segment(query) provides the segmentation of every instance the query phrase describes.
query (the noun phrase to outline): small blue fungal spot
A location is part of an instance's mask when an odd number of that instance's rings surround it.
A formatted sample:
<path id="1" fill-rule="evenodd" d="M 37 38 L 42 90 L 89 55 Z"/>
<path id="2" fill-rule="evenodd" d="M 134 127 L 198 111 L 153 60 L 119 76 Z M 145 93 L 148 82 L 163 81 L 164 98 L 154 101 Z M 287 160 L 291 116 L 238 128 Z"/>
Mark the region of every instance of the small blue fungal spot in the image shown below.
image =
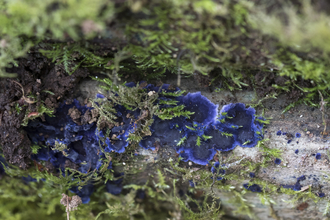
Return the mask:
<path id="1" fill-rule="evenodd" d="M 277 131 L 276 135 L 277 134 L 279 137 L 282 133 L 281 130 Z"/>
<path id="2" fill-rule="evenodd" d="M 274 163 L 278 165 L 281 164 L 281 160 L 278 158 L 276 158 L 274 162 Z"/>
<path id="3" fill-rule="evenodd" d="M 189 180 L 189 183 L 190 187 L 196 187 L 194 186 L 198 184 L 196 183 L 194 183 L 193 180 Z"/>
<path id="4" fill-rule="evenodd" d="M 287 132 L 283 132 L 282 135 L 287 135 Z"/>
<path id="5" fill-rule="evenodd" d="M 299 152 L 299 150 L 297 148 L 295 151 L 295 154 L 298 154 Z"/>
<path id="6" fill-rule="evenodd" d="M 212 166 L 211 171 L 213 174 L 216 174 L 216 177 L 218 181 L 223 179 L 223 177 L 222 176 L 225 175 L 226 171 L 223 169 L 219 169 L 220 164 L 221 163 L 217 162 L 213 165 L 215 166 Z M 220 174 L 221 176 L 219 176 Z"/>
<path id="7" fill-rule="evenodd" d="M 97 94 L 96 97 L 96 98 L 100 98 L 101 99 L 105 98 L 105 96 L 101 94 Z"/>
<path id="8" fill-rule="evenodd" d="M 140 189 L 139 188 L 136 192 L 136 198 L 143 200 L 145 198 L 146 194 L 144 190 Z"/>
<path id="9" fill-rule="evenodd" d="M 112 194 L 115 195 L 119 195 L 121 193 L 123 186 L 122 187 L 123 178 L 119 178 L 125 174 L 123 173 L 116 173 L 115 172 L 114 177 L 117 178 L 116 180 L 112 181 L 107 181 L 106 186 L 106 190 L 107 192 Z"/>
<path id="10" fill-rule="evenodd" d="M 300 138 L 301 136 L 301 134 L 297 132 L 295 135 L 296 138 Z"/>
<path id="11" fill-rule="evenodd" d="M 249 174 L 250 178 L 254 178 L 255 177 L 255 173 L 254 172 L 250 172 Z"/>
<path id="12" fill-rule="evenodd" d="M 300 191 L 302 187 L 302 184 L 301 186 L 300 182 L 305 180 L 307 178 L 303 175 L 297 178 L 297 182 L 293 185 L 281 185 L 282 187 L 287 189 L 291 189 L 295 191 Z"/>
<path id="13" fill-rule="evenodd" d="M 325 197 L 325 193 L 321 192 L 320 192 L 316 194 L 318 195 L 317 196 L 321 198 L 324 197 Z"/>
<path id="14" fill-rule="evenodd" d="M 317 160 L 321 159 L 321 153 L 317 153 L 315 156 L 315 157 Z"/>
<path id="15" fill-rule="evenodd" d="M 292 142 L 292 140 L 288 140 L 287 142 L 288 144 Z"/>
<path id="16" fill-rule="evenodd" d="M 297 181 L 302 181 L 306 179 L 305 175 L 303 175 L 299 177 L 298 176 Z"/>
<path id="17" fill-rule="evenodd" d="M 249 185 L 248 183 L 244 184 L 243 183 L 243 187 L 248 190 L 254 192 L 262 192 L 262 189 L 259 185 L 255 184 L 254 184 L 250 186 Z"/>
<path id="18" fill-rule="evenodd" d="M 89 203 L 90 199 L 90 197 L 92 194 L 94 190 L 94 186 L 90 182 L 86 185 L 82 186 L 82 187 L 79 191 L 78 186 L 75 186 L 71 188 L 70 189 L 71 192 L 77 194 L 81 199 L 83 204 L 85 204 Z"/>

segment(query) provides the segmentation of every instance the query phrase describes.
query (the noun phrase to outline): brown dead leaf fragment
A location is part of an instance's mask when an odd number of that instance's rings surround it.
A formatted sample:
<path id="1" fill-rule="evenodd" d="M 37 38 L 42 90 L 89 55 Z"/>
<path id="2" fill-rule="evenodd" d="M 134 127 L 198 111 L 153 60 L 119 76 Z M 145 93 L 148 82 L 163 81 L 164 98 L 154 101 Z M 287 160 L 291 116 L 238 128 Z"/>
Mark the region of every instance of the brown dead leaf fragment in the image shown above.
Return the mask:
<path id="1" fill-rule="evenodd" d="M 80 118 L 81 117 L 81 113 L 75 106 L 73 107 L 68 110 L 68 115 L 73 119 L 71 120 L 76 120 Z"/>
<path id="2" fill-rule="evenodd" d="M 309 204 L 308 206 L 308 203 L 304 202 L 302 203 L 297 206 L 297 210 L 302 211 L 308 208 Z"/>
<path id="3" fill-rule="evenodd" d="M 218 154 L 218 153 L 217 151 L 213 158 L 215 162 L 216 160 L 216 162 L 219 161 Z"/>
<path id="4" fill-rule="evenodd" d="M 82 117 L 82 113 L 74 106 L 68 110 L 68 114 L 75 123 L 79 125 L 82 125 L 83 122 L 81 121 L 84 121 L 84 114 Z"/>
<path id="5" fill-rule="evenodd" d="M 29 113 L 27 117 L 29 118 L 30 117 L 39 115 L 39 112 L 32 112 L 30 113 Z"/>
<path id="6" fill-rule="evenodd" d="M 92 120 L 92 116 L 90 111 L 89 108 L 81 118 L 81 122 L 82 124 L 86 124 L 90 121 Z"/>
<path id="7" fill-rule="evenodd" d="M 161 146 L 160 145 L 158 141 L 157 140 L 154 144 L 155 148 L 156 149 L 152 152 L 157 153 L 158 152 Z"/>

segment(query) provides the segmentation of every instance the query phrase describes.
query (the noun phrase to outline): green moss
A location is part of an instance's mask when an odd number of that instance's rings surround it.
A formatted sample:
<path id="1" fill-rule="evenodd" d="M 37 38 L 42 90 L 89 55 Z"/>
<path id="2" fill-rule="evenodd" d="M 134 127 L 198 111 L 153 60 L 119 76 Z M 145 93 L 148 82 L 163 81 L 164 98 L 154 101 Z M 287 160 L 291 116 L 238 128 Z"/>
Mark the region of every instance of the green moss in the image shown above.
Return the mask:
<path id="1" fill-rule="evenodd" d="M 41 146 L 37 145 L 32 145 L 31 147 L 32 151 L 32 154 L 37 154 L 39 149 L 41 149 Z"/>
<path id="2" fill-rule="evenodd" d="M 256 6 L 253 10 L 253 13 L 247 14 L 248 21 L 253 26 L 258 29 L 263 33 L 277 38 L 281 44 L 289 46 L 300 51 L 308 52 L 315 48 L 325 52 L 323 55 L 327 56 L 326 53 L 330 52 L 329 39 L 329 29 L 327 25 L 330 19 L 328 14 L 316 10 L 310 1 L 303 1 L 301 5 L 294 4 L 290 4 L 290 2 L 280 2 L 279 4 L 282 8 L 280 16 L 277 10 L 274 10 L 269 13 L 262 9 L 265 5 Z"/>
<path id="3" fill-rule="evenodd" d="M 2 61 L 0 65 L 0 76 L 16 76 L 12 74 L 7 74 L 4 68 L 12 66 L 12 64 L 17 65 L 16 58 L 24 56 L 32 46 L 47 38 L 59 40 L 64 40 L 69 38 L 76 40 L 93 37 L 96 35 L 97 30 L 101 30 L 105 27 L 105 23 L 114 13 L 114 4 L 103 0 L 98 0 L 92 3 L 88 1 L 71 1 L 59 3 L 53 0 L 41 1 L 42 0 L 32 1 L 2 1 L 0 20 L 1 28 L 0 33 L 2 40 L 0 51 Z M 84 22 L 92 22 L 94 28 L 84 32 L 84 36 L 82 35 L 83 31 Z M 68 53 L 65 49 L 63 58 Z M 100 10 L 104 11 L 100 16 Z"/>
<path id="4" fill-rule="evenodd" d="M 249 192 L 236 186 L 239 186 L 246 182 L 246 176 L 250 171 L 258 173 L 260 167 L 267 166 L 268 158 L 275 157 L 280 157 L 280 152 L 275 149 L 268 149 L 264 146 L 259 146 L 262 150 L 264 160 L 260 163 L 250 163 L 247 159 L 242 159 L 236 162 L 240 163 L 232 162 L 231 158 L 219 162 L 228 166 L 231 164 L 235 164 L 239 167 L 232 169 L 225 166 L 220 168 L 226 170 L 226 174 L 222 176 L 227 180 L 225 182 L 221 181 L 215 181 L 215 174 L 213 174 L 208 170 L 200 170 L 194 171 L 188 168 L 181 167 L 179 163 L 173 164 L 173 161 L 170 161 L 171 168 L 178 172 L 176 175 L 181 176 L 184 181 L 193 180 L 196 189 L 201 189 L 206 190 L 206 192 L 210 191 L 211 195 L 216 197 L 215 195 L 220 192 L 224 194 L 226 198 L 232 197 L 225 203 L 231 203 L 236 207 L 235 215 L 246 215 L 253 219 L 256 218 L 252 205 L 243 196 Z M 290 199 L 284 202 L 294 205 L 306 201 L 311 201 L 316 202 L 327 200 L 327 198 L 320 198 L 315 194 L 319 190 L 311 187 L 305 191 L 295 191 L 290 189 L 286 189 L 279 186 L 268 181 L 263 180 L 256 177 L 250 180 L 249 185 L 257 184 L 262 187 L 263 192 L 257 194 L 262 204 L 269 206 L 275 204 L 274 197 L 280 195 L 289 195 Z M 328 206 L 323 213 L 328 213 Z M 217 156 L 221 159 L 221 154 Z M 215 191 L 216 188 L 219 191 Z"/>
<path id="5" fill-rule="evenodd" d="M 202 138 L 206 141 L 212 138 L 212 136 L 202 135 Z"/>
<path id="6" fill-rule="evenodd" d="M 37 112 L 31 112 L 30 110 L 26 110 L 25 113 L 24 119 L 22 121 L 22 126 L 27 126 L 29 121 L 37 118 L 43 116 L 41 115 L 46 114 L 50 117 L 54 117 L 53 112 L 55 111 L 52 109 L 50 109 L 46 107 L 42 102 L 37 108 Z"/>
<path id="7" fill-rule="evenodd" d="M 180 146 L 186 141 L 187 137 L 185 136 L 182 138 L 181 138 L 177 144 L 177 146 Z"/>
<path id="8" fill-rule="evenodd" d="M 22 109 L 22 107 L 20 107 L 18 103 L 16 103 L 15 108 L 17 114 L 19 115 Z"/>
<path id="9" fill-rule="evenodd" d="M 101 130 L 101 124 L 103 127 L 105 123 L 106 124 L 110 127 L 111 124 L 115 124 L 116 122 L 114 121 L 118 118 L 115 115 L 116 111 L 114 108 L 114 104 L 106 100 L 100 99 L 96 99 L 91 102 L 92 103 L 92 107 L 96 110 L 94 110 L 95 113 L 93 114 L 97 115 L 97 126 L 98 130 Z"/>
<path id="10" fill-rule="evenodd" d="M 201 146 L 201 139 L 199 135 L 196 139 L 196 144 L 197 146 Z"/>
<path id="11" fill-rule="evenodd" d="M 224 136 L 232 137 L 234 135 L 232 133 L 222 132 L 221 131 L 221 135 L 226 135 Z"/>
<path id="12" fill-rule="evenodd" d="M 184 105 L 180 105 L 178 106 L 167 108 L 163 108 L 159 109 L 157 113 L 159 118 L 163 120 L 168 120 L 173 119 L 173 118 L 182 116 L 187 118 L 191 118 L 189 117 L 195 113 L 185 110 L 184 111 L 185 106 Z"/>
<path id="13" fill-rule="evenodd" d="M 59 151 L 63 152 L 64 155 L 64 150 L 68 150 L 68 147 L 64 144 L 57 141 L 55 141 L 55 147 L 51 149 L 55 151 Z"/>

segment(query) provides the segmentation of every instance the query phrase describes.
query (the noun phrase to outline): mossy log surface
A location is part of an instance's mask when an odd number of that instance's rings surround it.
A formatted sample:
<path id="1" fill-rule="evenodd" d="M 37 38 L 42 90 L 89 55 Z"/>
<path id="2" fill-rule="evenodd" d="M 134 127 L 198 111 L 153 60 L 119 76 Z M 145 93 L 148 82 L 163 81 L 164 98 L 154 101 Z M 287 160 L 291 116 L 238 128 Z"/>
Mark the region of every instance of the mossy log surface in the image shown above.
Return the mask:
<path id="1" fill-rule="evenodd" d="M 265 162 L 265 154 L 260 147 L 247 148 L 237 147 L 231 151 L 222 153 L 218 161 L 226 161 L 230 166 L 227 172 L 231 175 L 236 175 L 233 180 L 225 180 L 221 186 L 232 186 L 235 191 L 222 190 L 221 187 L 201 186 L 197 190 L 202 190 L 206 193 L 212 192 L 221 202 L 221 206 L 225 213 L 224 219 L 230 216 L 241 219 L 274 219 L 274 215 L 278 219 L 323 219 L 323 213 L 326 209 L 329 190 L 329 165 L 328 148 L 330 137 L 323 134 L 324 128 L 321 109 L 299 105 L 282 115 L 283 108 L 290 102 L 284 94 L 276 99 L 265 100 L 262 107 L 256 107 L 258 113 L 263 110 L 265 118 L 271 118 L 269 124 L 264 127 L 265 146 L 270 149 L 277 149 L 281 151 L 281 164 L 278 165 L 274 162 L 276 158 L 270 155 L 270 160 Z M 142 168 L 144 171 L 136 175 L 130 175 L 125 182 L 131 184 L 144 185 L 151 175 L 156 175 L 158 169 L 171 169 L 169 162 L 170 158 L 177 160 L 178 156 L 173 148 L 166 146 L 162 146 L 156 151 L 146 150 L 142 148 L 137 148 L 138 159 L 131 165 L 121 167 L 128 171 Z M 257 95 L 255 91 L 241 91 L 233 92 L 226 90 L 210 92 L 210 88 L 206 88 L 199 85 L 194 78 L 182 79 L 180 88 L 190 92 L 200 92 L 214 103 L 219 105 L 219 109 L 230 102 L 240 102 L 249 105 L 256 103 Z M 199 169 L 209 172 L 210 166 L 202 166 L 187 162 L 180 162 L 180 167 L 192 173 L 180 180 L 183 186 L 187 187 L 189 176 L 198 186 L 200 174 L 193 172 Z M 81 94 L 85 94 L 82 98 L 96 95 L 94 88 L 98 82 L 87 80 L 82 83 L 80 87 Z M 244 190 L 243 184 L 252 181 L 266 186 L 264 193 L 256 193 Z M 280 190 L 282 185 L 294 185 L 298 177 L 306 175 L 306 180 L 301 182 L 302 190 L 298 191 L 289 190 L 284 192 Z M 163 83 L 177 84 L 176 78 L 166 78 Z M 247 209 L 240 213 L 236 213 L 242 206 L 242 202 L 246 203 Z M 245 200 L 240 202 L 237 195 L 238 191 Z M 325 198 L 317 198 L 320 192 L 325 193 Z M 321 159 L 317 160 L 314 155 L 321 152 Z M 165 172 L 166 178 L 172 178 L 171 172 Z M 255 177 L 251 178 L 248 172 L 255 172 Z M 251 170 L 246 162 L 251 162 Z M 302 137 L 295 137 L 298 132 Z M 263 198 L 269 199 L 268 204 Z M 243 215 L 249 213 L 251 216 Z M 281 135 L 277 134 L 281 131 Z"/>
<path id="2" fill-rule="evenodd" d="M 0 161 L 6 165 L 6 175 L 0 166 L 0 219 L 12 220 L 47 219 L 66 218 L 68 209 L 60 204 L 62 192 L 72 196 L 70 188 L 87 184 L 89 180 L 95 181 L 96 185 L 90 203 L 79 205 L 78 210 L 70 213 L 70 219 L 237 219 L 326 219 L 330 218 L 329 163 L 329 121 L 327 111 L 330 101 L 330 28 L 330 4 L 326 1 L 232 0 L 165 0 L 115 0 L 72 0 L 62 1 L 54 0 L 16 1 L 0 0 Z M 187 92 L 199 92 L 221 108 L 228 103 L 243 103 L 256 109 L 257 113 L 267 119 L 263 131 L 264 138 L 253 148 L 236 147 L 233 151 L 218 152 L 211 162 L 220 161 L 222 179 L 216 182 L 217 176 L 211 172 L 211 165 L 203 166 L 188 162 L 183 162 L 175 150 L 167 146 L 157 146 L 155 151 L 143 149 L 136 144 L 142 134 L 150 134 L 149 123 L 153 121 L 145 115 L 146 122 L 140 133 L 135 135 L 124 153 L 107 152 L 103 162 L 108 165 L 112 162 L 113 170 L 102 167 L 100 172 L 79 173 L 75 163 L 65 163 L 65 175 L 56 171 L 50 162 L 31 160 L 31 154 L 36 154 L 42 147 L 30 140 L 24 128 L 33 119 L 43 120 L 46 115 L 52 116 L 61 103 L 78 99 L 80 103 L 90 105 L 97 93 L 110 94 L 117 104 L 122 101 L 115 94 L 121 92 L 128 107 L 130 101 L 135 102 L 132 106 L 151 114 L 157 114 L 158 107 L 148 103 L 131 100 L 128 96 L 153 98 L 137 89 L 131 90 L 121 85 L 125 82 L 168 83 Z M 122 194 L 116 196 L 105 192 L 106 181 L 118 181 L 113 173 L 124 173 Z M 114 118 L 111 105 L 98 115 L 109 119 L 99 122 L 98 126 L 109 126 Z M 65 152 L 66 146 L 61 144 L 56 150 Z M 95 114 L 89 121 L 96 119 Z"/>

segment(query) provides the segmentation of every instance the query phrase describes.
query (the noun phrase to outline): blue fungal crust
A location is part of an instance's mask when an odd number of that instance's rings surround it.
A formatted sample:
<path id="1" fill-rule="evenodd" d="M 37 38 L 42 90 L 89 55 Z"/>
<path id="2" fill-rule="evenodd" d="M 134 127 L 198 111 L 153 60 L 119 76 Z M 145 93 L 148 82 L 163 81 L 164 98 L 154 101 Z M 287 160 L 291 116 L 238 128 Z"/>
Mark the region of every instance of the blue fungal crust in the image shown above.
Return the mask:
<path id="1" fill-rule="evenodd" d="M 113 181 L 107 181 L 106 186 L 106 190 L 109 194 L 110 193 L 114 195 L 119 195 L 121 193 L 123 186 L 122 187 L 123 177 L 121 177 L 125 174 L 124 173 L 115 173 L 114 177 L 117 179 Z"/>
<path id="2" fill-rule="evenodd" d="M 300 138 L 301 136 L 301 134 L 297 132 L 295 135 L 296 138 Z"/>
<path id="3" fill-rule="evenodd" d="M 280 185 L 284 188 L 291 189 L 295 191 L 300 191 L 302 187 L 302 184 L 301 186 L 300 182 L 305 180 L 307 178 L 303 175 L 297 178 L 297 182 L 293 185 Z"/>
<path id="4" fill-rule="evenodd" d="M 317 160 L 321 159 L 321 153 L 317 153 L 315 156 L 315 157 Z"/>
<path id="5" fill-rule="evenodd" d="M 241 103 L 230 104 L 226 105 L 218 113 L 218 105 L 214 104 L 199 92 L 176 96 L 180 90 L 176 88 L 171 90 L 169 85 L 165 84 L 160 87 L 150 84 L 142 88 L 147 92 L 152 91 L 159 92 L 155 105 L 159 106 L 160 110 L 177 106 L 183 107 L 183 111 L 194 112 L 189 116 L 182 116 L 164 120 L 155 115 L 153 117 L 153 122 L 150 127 L 151 135 L 144 137 L 138 144 L 145 149 L 155 149 L 155 145 L 162 146 L 166 145 L 174 148 L 180 155 L 183 161 L 191 161 L 197 164 L 206 165 L 212 160 L 217 151 L 231 151 L 237 146 L 252 148 L 257 145 L 258 141 L 263 138 L 262 131 L 264 118 L 260 117 L 256 118 L 254 108 L 248 107 Z M 120 105 L 112 103 L 116 111 L 116 121 L 109 133 L 105 130 L 98 130 L 95 122 L 80 122 L 69 114 L 73 111 L 78 111 L 81 116 L 93 111 L 92 107 L 80 105 L 76 99 L 70 105 L 65 102 L 56 109 L 55 117 L 45 116 L 44 120 L 38 118 L 29 122 L 26 131 L 32 143 L 43 147 L 37 153 L 31 156 L 34 161 L 48 161 L 58 170 L 64 171 L 67 163 L 75 164 L 77 170 L 83 173 L 87 173 L 91 171 L 99 171 L 106 157 L 101 151 L 123 153 L 129 144 L 129 136 L 136 132 L 138 126 L 136 122 L 141 114 L 141 109 L 130 110 Z M 70 189 L 81 196 L 84 202 L 88 202 L 93 187 L 89 185 L 79 190 L 75 188 Z M 121 181 L 108 182 L 106 186 L 107 191 L 117 195 L 121 190 Z M 98 93 L 97 97 L 105 102 L 113 102 L 106 99 L 104 95 Z M 128 83 L 126 87 L 134 87 L 135 83 Z M 111 162 L 107 168 L 112 169 Z M 225 174 L 224 170 L 218 174 Z M 217 177 L 218 181 L 223 177 Z"/>
<path id="6" fill-rule="evenodd" d="M 276 135 L 277 134 L 279 137 L 282 133 L 281 130 L 277 131 Z"/>
<path id="7" fill-rule="evenodd" d="M 196 187 L 194 186 L 198 184 L 193 181 L 194 180 L 189 180 L 189 183 L 190 187 Z"/>
<path id="8" fill-rule="evenodd" d="M 254 178 L 255 177 L 255 173 L 254 172 L 250 172 L 249 174 L 250 178 Z"/>
<path id="9" fill-rule="evenodd" d="M 278 158 L 276 158 L 274 162 L 274 163 L 278 165 L 281 164 L 281 160 Z"/>
<path id="10" fill-rule="evenodd" d="M 228 151 L 233 150 L 236 146 L 247 147 L 254 147 L 262 138 L 263 118 L 259 117 L 257 122 L 255 115 L 255 111 L 252 107 L 246 108 L 244 104 L 240 103 L 225 105 L 220 112 L 218 118 L 218 106 L 212 103 L 199 92 L 197 93 L 190 93 L 185 96 L 177 97 L 178 105 L 185 105 L 184 111 L 194 111 L 194 114 L 188 118 L 180 117 L 169 120 L 162 120 L 155 116 L 154 121 L 150 128 L 152 135 L 143 138 L 139 145 L 144 148 L 149 149 L 154 149 L 156 141 L 163 145 L 173 146 L 184 162 L 191 161 L 197 164 L 204 165 L 208 164 L 213 158 L 217 150 L 222 151 Z M 162 93 L 162 97 L 166 97 L 166 93 Z"/>
<path id="11" fill-rule="evenodd" d="M 99 142 L 100 138 L 104 137 L 103 133 L 97 130 L 95 123 L 79 124 L 73 121 L 73 119 L 68 115 L 69 109 L 75 108 L 80 111 L 82 115 L 91 110 L 92 108 L 80 105 L 78 101 L 74 99 L 73 103 L 69 104 L 64 103 L 60 105 L 55 114 L 55 117 L 48 117 L 46 114 L 44 122 L 40 119 L 36 119 L 30 122 L 26 128 L 26 131 L 33 144 L 43 145 L 37 154 L 30 155 L 32 159 L 38 161 L 49 161 L 56 169 L 60 169 L 64 172 L 65 167 L 68 162 L 78 166 L 77 170 L 83 173 L 87 173 L 94 170 L 99 170 L 102 165 L 105 157 L 100 148 Z M 82 198 L 83 203 L 88 203 L 90 195 L 93 193 L 93 184 L 89 183 L 78 190 L 78 187 L 72 187 L 70 190 L 78 195 Z M 109 146 L 115 146 L 111 149 L 122 153 L 128 144 L 123 141 L 119 147 L 115 148 L 116 144 L 108 145 L 105 148 L 105 152 Z M 65 146 L 64 151 L 56 150 L 57 145 Z M 106 169 L 112 169 L 111 161 Z M 116 134 L 116 128 L 115 126 L 111 133 Z M 111 191 L 108 187 L 118 187 L 116 186 L 107 186 L 107 191 Z"/>
<path id="12" fill-rule="evenodd" d="M 216 180 L 218 180 L 218 181 L 223 179 L 223 175 L 225 175 L 226 171 L 223 169 L 221 169 L 219 168 L 220 164 L 221 163 L 217 162 L 213 165 L 215 166 L 212 166 L 211 171 L 214 175 L 215 173 Z"/>
<path id="13" fill-rule="evenodd" d="M 32 155 L 32 159 L 38 161 L 42 160 L 51 162 L 55 168 L 62 169 L 64 172 L 64 165 L 67 160 L 71 161 L 79 166 L 78 170 L 83 173 L 96 169 L 101 160 L 104 155 L 100 153 L 100 148 L 98 143 L 98 139 L 95 133 L 96 129 L 95 123 L 80 125 L 74 122 L 68 114 L 69 109 L 76 108 L 83 114 L 93 109 L 85 106 L 81 106 L 77 100 L 76 100 L 71 104 L 62 103 L 56 111 L 55 117 L 51 117 L 45 116 L 45 121 L 38 119 L 31 121 L 26 128 L 26 131 L 33 144 L 42 145 L 47 146 L 41 148 L 36 155 Z M 62 145 L 67 147 L 63 151 L 55 150 L 57 145 Z"/>
<path id="14" fill-rule="evenodd" d="M 263 138 L 262 134 L 262 130 L 263 124 L 260 123 L 261 120 L 255 121 L 255 109 L 250 107 L 246 108 L 243 103 L 238 103 L 234 104 L 225 105 L 220 112 L 220 120 L 221 124 L 217 126 L 220 131 L 233 134 L 233 136 L 238 145 L 242 147 L 246 147 L 250 148 L 256 146 L 259 140 Z M 236 147 L 234 145 L 232 149 Z"/>
<path id="15" fill-rule="evenodd" d="M 297 148 L 295 151 L 295 154 L 298 154 L 299 152 L 299 150 Z"/>
<path id="16" fill-rule="evenodd" d="M 2 174 L 3 175 L 5 172 L 4 166 L 8 167 L 6 166 L 8 166 L 4 158 L 0 155 L 0 178 Z"/>
<path id="17" fill-rule="evenodd" d="M 76 194 L 82 199 L 82 203 L 85 204 L 89 203 L 90 199 L 90 197 L 94 191 L 94 187 L 92 183 L 90 182 L 86 185 L 82 186 L 82 188 L 80 189 L 78 189 L 78 186 L 75 186 L 70 189 L 71 192 Z"/>
<path id="18" fill-rule="evenodd" d="M 213 104 L 213 103 L 204 96 L 202 96 L 200 92 L 195 92 L 197 93 L 189 93 L 185 96 L 183 98 L 181 102 L 185 105 L 185 110 L 195 113 L 189 119 L 193 121 L 201 124 L 204 126 L 206 126 L 213 122 L 217 119 L 218 109 L 218 105 Z"/>
<path id="19" fill-rule="evenodd" d="M 248 190 L 254 192 L 262 192 L 262 188 L 258 185 L 256 184 L 250 185 L 247 183 L 242 185 L 244 186 L 243 187 Z"/>

